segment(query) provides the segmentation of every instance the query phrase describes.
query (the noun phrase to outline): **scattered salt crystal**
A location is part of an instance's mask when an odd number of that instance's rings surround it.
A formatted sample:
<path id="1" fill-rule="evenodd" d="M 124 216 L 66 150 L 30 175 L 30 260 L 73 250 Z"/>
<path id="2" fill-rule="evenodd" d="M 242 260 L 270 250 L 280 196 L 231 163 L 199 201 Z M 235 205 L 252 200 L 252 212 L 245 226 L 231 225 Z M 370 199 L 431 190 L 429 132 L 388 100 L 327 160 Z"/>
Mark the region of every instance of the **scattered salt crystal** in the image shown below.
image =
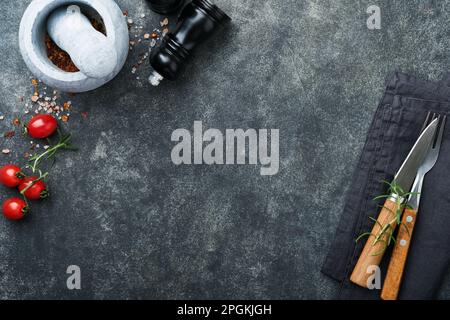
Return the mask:
<path id="1" fill-rule="evenodd" d="M 140 18 L 141 16 L 141 18 L 145 18 L 146 15 L 145 14 L 141 14 Z"/>
<path id="2" fill-rule="evenodd" d="M 162 27 L 163 27 L 169 24 L 169 22 L 168 18 L 166 18 L 160 22 L 161 26 Z"/>
<path id="3" fill-rule="evenodd" d="M 5 116 L 1 115 L 0 118 L 0 120 L 4 120 Z"/>
<path id="4" fill-rule="evenodd" d="M 2 152 L 4 154 L 10 154 L 11 152 L 11 150 L 9 149 L 3 149 Z"/>
<path id="5" fill-rule="evenodd" d="M 46 150 L 51 146 L 47 145 L 44 145 L 43 149 L 44 148 Z"/>
<path id="6" fill-rule="evenodd" d="M 129 25 L 133 24 L 134 21 L 130 18 L 128 19 L 127 20 L 128 24 L 131 24 Z"/>

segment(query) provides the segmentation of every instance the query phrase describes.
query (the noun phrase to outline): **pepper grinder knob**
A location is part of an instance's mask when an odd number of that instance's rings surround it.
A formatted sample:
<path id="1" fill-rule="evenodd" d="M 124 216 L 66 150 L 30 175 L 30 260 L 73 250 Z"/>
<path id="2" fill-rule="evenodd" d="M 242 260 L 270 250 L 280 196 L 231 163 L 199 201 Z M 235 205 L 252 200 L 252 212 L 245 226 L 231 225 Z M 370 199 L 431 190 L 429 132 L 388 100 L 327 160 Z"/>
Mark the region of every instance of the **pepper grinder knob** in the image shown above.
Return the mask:
<path id="1" fill-rule="evenodd" d="M 47 20 L 47 29 L 49 34 L 52 39 L 58 46 L 69 54 L 74 63 L 82 73 L 89 77 L 98 79 L 106 77 L 112 73 L 116 67 L 118 59 L 116 51 L 112 42 L 103 34 L 95 29 L 87 17 L 81 13 L 80 7 L 76 5 L 71 5 L 66 8 L 61 8 L 54 11 Z"/>
<path id="2" fill-rule="evenodd" d="M 150 58 L 150 62 L 155 72 L 150 76 L 149 80 L 152 85 L 157 86 L 163 79 L 176 80 L 183 68 L 187 59 L 196 46 L 203 42 L 208 38 L 220 27 L 231 21 L 231 18 L 215 5 L 207 0 L 194 0 L 185 6 L 182 11 L 178 20 L 178 24 L 173 33 L 168 33 L 162 41 L 160 46 L 153 51 Z"/>

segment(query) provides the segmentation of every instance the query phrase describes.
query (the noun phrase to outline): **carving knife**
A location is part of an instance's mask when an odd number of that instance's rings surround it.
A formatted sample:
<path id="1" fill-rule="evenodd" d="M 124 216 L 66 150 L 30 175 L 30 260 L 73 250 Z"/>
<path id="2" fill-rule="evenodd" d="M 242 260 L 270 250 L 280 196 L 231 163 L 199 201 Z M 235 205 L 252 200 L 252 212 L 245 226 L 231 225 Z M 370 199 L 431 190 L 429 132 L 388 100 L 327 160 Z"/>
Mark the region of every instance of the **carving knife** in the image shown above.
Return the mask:
<path id="1" fill-rule="evenodd" d="M 385 251 L 386 245 L 389 241 L 390 236 L 397 225 L 396 213 L 400 208 L 405 199 L 401 199 L 401 195 L 393 193 L 385 202 L 357 263 L 352 273 L 350 281 L 362 287 L 369 288 L 368 280 L 373 273 L 373 267 L 379 266 Z M 397 190 L 402 190 L 402 194 L 410 191 L 417 174 L 419 168 L 422 164 L 433 141 L 438 123 L 438 119 L 433 120 L 422 133 L 416 142 L 396 174 L 392 183 L 397 186 Z M 391 232 L 380 232 L 386 228 L 391 228 Z"/>

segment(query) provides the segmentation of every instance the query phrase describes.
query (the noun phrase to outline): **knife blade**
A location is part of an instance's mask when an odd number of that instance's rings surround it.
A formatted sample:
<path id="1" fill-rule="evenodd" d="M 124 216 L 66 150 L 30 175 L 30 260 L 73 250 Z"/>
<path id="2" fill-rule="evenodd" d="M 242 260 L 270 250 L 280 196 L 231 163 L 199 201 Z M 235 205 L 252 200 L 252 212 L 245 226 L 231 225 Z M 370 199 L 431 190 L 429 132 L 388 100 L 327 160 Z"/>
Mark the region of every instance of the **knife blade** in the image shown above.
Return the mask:
<path id="1" fill-rule="evenodd" d="M 411 150 L 407 157 L 398 171 L 395 176 L 393 183 L 400 187 L 404 192 L 408 192 L 410 190 L 415 179 L 419 168 L 423 162 L 426 156 L 430 146 L 433 141 L 437 127 L 438 123 L 438 119 L 435 119 L 422 133 Z"/>
<path id="2" fill-rule="evenodd" d="M 397 172 L 392 183 L 402 192 L 392 193 L 385 203 L 372 230 L 350 278 L 351 282 L 368 289 L 371 285 L 368 281 L 380 263 L 387 245 L 390 242 L 392 234 L 397 226 L 397 213 L 405 200 L 401 198 L 401 193 L 409 192 L 416 176 L 419 168 L 423 162 L 432 143 L 438 124 L 438 119 L 434 119 L 421 134 L 410 151 L 399 170 Z"/>

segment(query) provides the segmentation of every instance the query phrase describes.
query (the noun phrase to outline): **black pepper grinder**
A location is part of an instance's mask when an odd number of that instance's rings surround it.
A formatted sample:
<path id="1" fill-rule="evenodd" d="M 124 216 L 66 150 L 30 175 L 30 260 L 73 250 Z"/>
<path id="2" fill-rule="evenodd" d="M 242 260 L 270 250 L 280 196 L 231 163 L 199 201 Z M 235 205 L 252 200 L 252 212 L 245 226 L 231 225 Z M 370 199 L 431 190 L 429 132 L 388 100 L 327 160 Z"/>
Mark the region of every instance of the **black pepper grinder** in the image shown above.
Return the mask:
<path id="1" fill-rule="evenodd" d="M 179 9 L 184 4 L 185 0 L 146 0 L 149 4 L 151 9 L 155 12 L 161 14 L 169 14 L 173 13 Z"/>
<path id="2" fill-rule="evenodd" d="M 216 31 L 220 27 L 231 21 L 231 18 L 215 5 L 207 0 L 194 0 L 185 6 L 180 15 L 178 21 L 178 25 L 173 33 L 168 33 L 162 41 L 160 46 L 151 53 L 150 62 L 154 70 L 149 79 L 150 83 L 155 86 L 159 85 L 160 81 L 164 79 L 175 80 L 181 72 L 186 61 L 193 49 L 199 44 L 204 41 Z"/>

